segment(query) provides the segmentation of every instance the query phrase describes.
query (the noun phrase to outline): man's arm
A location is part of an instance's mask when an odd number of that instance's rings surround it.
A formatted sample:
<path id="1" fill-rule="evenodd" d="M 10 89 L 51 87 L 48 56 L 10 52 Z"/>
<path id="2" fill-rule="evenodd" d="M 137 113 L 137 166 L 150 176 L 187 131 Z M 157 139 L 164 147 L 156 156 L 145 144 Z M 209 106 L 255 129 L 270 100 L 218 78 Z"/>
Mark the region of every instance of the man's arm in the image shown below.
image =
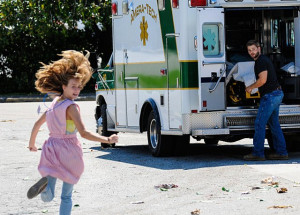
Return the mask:
<path id="1" fill-rule="evenodd" d="M 255 88 L 261 87 L 262 86 L 266 83 L 267 79 L 267 77 L 268 71 L 266 70 L 261 72 L 257 75 L 259 76 L 258 80 L 256 80 L 256 82 L 247 87 L 246 88 L 246 92 L 251 93 L 251 91 Z"/>

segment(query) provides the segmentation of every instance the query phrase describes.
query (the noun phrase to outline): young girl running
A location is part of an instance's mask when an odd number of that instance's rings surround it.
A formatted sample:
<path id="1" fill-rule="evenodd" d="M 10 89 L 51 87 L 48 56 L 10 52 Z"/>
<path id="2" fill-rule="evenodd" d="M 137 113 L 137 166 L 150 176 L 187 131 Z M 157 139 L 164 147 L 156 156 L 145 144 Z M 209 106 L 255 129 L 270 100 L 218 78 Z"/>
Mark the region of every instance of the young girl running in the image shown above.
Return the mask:
<path id="1" fill-rule="evenodd" d="M 81 53 L 76 51 L 65 51 L 61 53 L 62 58 L 47 65 L 43 65 L 36 75 L 37 79 L 35 83 L 37 90 L 43 93 L 56 93 L 60 96 L 55 97 L 49 108 L 35 123 L 32 130 L 29 145 L 29 151 L 38 151 L 35 142 L 39 129 L 45 121 L 50 132 L 48 140 L 46 140 L 42 148 L 42 152 L 38 170 L 43 178 L 41 179 L 29 189 L 27 195 L 29 199 L 33 198 L 41 193 L 41 197 L 44 202 L 50 202 L 54 197 L 54 191 L 57 178 L 63 181 L 61 197 L 60 214 L 65 215 L 71 214 L 72 204 L 72 195 L 73 185 L 78 182 L 84 169 L 83 154 L 81 145 L 76 135 L 78 131 L 82 137 L 89 140 L 111 144 L 118 142 L 118 136 L 114 134 L 109 137 L 100 136 L 87 131 L 81 119 L 79 107 L 74 101 L 78 96 L 80 92 L 91 77 L 92 71 L 88 58 Z"/>

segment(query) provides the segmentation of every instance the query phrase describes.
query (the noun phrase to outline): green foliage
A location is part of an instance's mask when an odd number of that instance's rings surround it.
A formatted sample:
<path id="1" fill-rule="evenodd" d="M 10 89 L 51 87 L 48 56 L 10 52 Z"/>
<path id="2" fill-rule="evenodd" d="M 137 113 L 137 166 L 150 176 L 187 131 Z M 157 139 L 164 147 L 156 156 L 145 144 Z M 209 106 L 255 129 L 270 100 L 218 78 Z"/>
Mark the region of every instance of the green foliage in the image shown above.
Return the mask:
<path id="1" fill-rule="evenodd" d="M 0 93 L 19 92 L 33 92 L 34 88 L 35 74 L 40 66 L 39 62 L 47 63 L 58 58 L 57 54 L 64 50 L 79 50 L 77 51 L 89 50 L 90 52 L 102 57 L 104 62 L 108 59 L 111 52 L 111 37 L 110 0 L 29 0 L 0 0 L 0 85 Z M 85 25 L 84 29 L 80 29 L 78 25 L 79 21 Z"/>

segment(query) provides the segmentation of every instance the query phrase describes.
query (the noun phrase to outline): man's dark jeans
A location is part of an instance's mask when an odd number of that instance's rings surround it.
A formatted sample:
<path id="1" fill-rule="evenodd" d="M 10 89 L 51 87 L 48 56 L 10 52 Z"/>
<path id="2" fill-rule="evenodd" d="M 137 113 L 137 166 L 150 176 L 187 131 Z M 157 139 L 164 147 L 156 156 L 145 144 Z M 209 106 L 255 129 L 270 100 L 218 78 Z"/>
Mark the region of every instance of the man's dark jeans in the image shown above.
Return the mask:
<path id="1" fill-rule="evenodd" d="M 282 155 L 287 155 L 286 144 L 284 136 L 279 123 L 279 106 L 282 101 L 284 95 L 282 90 L 276 90 L 272 92 L 264 95 L 260 100 L 260 104 L 256 118 L 255 123 L 255 132 L 253 142 L 254 145 L 253 154 L 260 157 L 264 157 L 264 145 L 266 129 L 266 125 L 268 124 L 272 135 L 274 148 L 277 154 Z"/>

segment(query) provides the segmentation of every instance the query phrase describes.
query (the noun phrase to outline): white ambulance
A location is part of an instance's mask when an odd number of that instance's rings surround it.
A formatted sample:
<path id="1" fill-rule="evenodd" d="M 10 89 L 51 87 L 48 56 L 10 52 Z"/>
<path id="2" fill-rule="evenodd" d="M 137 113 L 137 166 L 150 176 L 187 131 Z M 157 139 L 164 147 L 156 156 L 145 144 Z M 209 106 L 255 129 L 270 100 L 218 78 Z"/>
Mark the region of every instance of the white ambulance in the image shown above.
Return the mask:
<path id="1" fill-rule="evenodd" d="M 280 107 L 280 123 L 288 144 L 300 134 L 300 21 L 299 17 L 300 0 L 112 0 L 112 22 L 113 52 L 109 65 L 104 69 L 100 69 L 93 75 L 97 77 L 96 90 L 96 100 L 97 104 L 95 115 L 99 132 L 106 135 L 116 132 L 147 132 L 149 147 L 154 157 L 184 152 L 192 137 L 198 140 L 204 139 L 206 144 L 216 144 L 220 141 L 234 142 L 243 138 L 252 138 L 254 133 L 254 123 L 259 103 L 259 92 L 252 95 L 245 93 L 246 76 L 253 73 L 253 61 L 249 56 L 245 45 L 248 40 L 255 39 L 261 43 L 263 54 L 270 57 L 275 66 L 278 78 L 285 94 L 284 100 Z M 266 137 L 272 148 L 272 139 L 267 129 Z"/>

